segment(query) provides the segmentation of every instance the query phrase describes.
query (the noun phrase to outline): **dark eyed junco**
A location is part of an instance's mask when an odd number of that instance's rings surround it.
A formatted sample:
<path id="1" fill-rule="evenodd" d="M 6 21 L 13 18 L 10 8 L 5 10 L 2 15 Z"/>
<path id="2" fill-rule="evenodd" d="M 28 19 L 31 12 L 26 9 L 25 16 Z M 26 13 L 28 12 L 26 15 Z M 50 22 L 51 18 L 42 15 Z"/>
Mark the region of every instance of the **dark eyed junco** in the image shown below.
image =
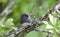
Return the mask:
<path id="1" fill-rule="evenodd" d="M 24 22 L 24 24 L 28 23 L 32 23 L 32 21 L 29 15 L 25 13 L 23 13 L 20 18 L 20 23 L 23 24 Z M 24 26 L 26 26 L 25 24 Z"/>

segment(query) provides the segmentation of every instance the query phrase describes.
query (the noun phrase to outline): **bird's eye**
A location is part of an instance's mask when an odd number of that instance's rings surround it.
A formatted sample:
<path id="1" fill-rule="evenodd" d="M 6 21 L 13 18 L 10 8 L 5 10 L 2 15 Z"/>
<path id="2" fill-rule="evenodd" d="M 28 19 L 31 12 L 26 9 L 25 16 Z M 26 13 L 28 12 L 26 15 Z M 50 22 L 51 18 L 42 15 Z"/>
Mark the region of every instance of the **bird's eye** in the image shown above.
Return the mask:
<path id="1" fill-rule="evenodd" d="M 28 17 L 28 15 L 24 15 L 27 17 Z"/>

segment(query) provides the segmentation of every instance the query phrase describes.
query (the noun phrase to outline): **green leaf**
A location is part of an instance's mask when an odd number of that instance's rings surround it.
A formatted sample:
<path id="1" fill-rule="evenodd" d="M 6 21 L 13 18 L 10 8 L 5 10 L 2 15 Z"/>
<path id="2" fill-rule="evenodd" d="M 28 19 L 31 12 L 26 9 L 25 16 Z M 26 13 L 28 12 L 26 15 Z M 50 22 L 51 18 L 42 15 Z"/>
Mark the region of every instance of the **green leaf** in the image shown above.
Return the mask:
<path id="1" fill-rule="evenodd" d="M 47 33 L 36 31 L 32 31 L 28 33 L 25 37 L 46 37 L 46 35 Z"/>
<path id="2" fill-rule="evenodd" d="M 46 29 L 53 29 L 53 26 L 51 25 L 46 21 L 41 21 L 46 25 Z"/>
<path id="3" fill-rule="evenodd" d="M 49 13 L 49 18 L 51 23 L 53 24 L 51 25 L 56 25 L 57 21 L 57 18 L 55 18 L 50 14 Z"/>
<path id="4" fill-rule="evenodd" d="M 4 23 L 7 25 L 4 25 L 8 28 L 10 28 L 14 26 L 13 19 L 14 18 L 10 18 Z"/>
<path id="5" fill-rule="evenodd" d="M 39 37 L 39 32 L 35 31 L 32 31 L 28 33 L 25 37 Z"/>

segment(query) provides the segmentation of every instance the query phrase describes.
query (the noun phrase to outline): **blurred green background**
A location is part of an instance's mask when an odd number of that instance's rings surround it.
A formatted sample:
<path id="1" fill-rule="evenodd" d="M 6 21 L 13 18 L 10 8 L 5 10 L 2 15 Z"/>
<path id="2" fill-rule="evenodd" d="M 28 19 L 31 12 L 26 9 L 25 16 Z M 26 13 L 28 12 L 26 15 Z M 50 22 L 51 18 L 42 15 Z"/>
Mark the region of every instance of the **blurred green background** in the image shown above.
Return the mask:
<path id="1" fill-rule="evenodd" d="M 48 10 L 53 9 L 54 6 L 54 7 L 57 1 L 57 0 L 0 0 L 0 15 L 4 10 L 7 6 L 10 1 L 16 2 L 14 4 L 12 8 L 12 12 L 6 18 L 4 22 L 2 22 L 0 21 L 0 35 L 1 37 L 8 37 L 4 34 L 7 33 L 7 31 L 9 31 L 10 29 L 13 29 L 14 27 L 20 26 L 18 25 L 20 23 L 20 17 L 22 13 L 28 13 L 29 15 L 31 15 L 32 20 L 35 20 L 33 19 L 35 17 L 35 18 L 39 18 L 41 17 L 48 12 Z M 56 19 L 53 17 L 53 15 L 49 15 L 50 20 L 47 22 L 48 24 L 45 25 L 45 22 L 44 25 L 38 27 L 43 29 L 47 29 L 48 31 L 52 31 L 54 34 L 53 37 L 59 37 L 57 36 L 57 32 L 59 32 L 60 31 L 60 29 L 59 29 L 60 27 L 59 28 L 60 20 L 59 19 Z M 25 37 L 46 37 L 48 33 L 45 33 L 45 32 L 34 31 L 34 30 L 26 34 L 26 36 Z M 48 28 L 46 28 L 47 25 L 50 27 L 50 25 L 53 27 L 53 30 L 49 30 L 49 29 L 52 29 L 50 28 L 48 29 Z M 0 17 L 1 20 L 2 17 Z M 53 18 L 51 19 L 51 18 Z M 57 23 L 55 24 L 55 23 Z M 51 24 L 49 25 L 49 24 Z M 54 24 L 54 25 L 53 24 Z"/>

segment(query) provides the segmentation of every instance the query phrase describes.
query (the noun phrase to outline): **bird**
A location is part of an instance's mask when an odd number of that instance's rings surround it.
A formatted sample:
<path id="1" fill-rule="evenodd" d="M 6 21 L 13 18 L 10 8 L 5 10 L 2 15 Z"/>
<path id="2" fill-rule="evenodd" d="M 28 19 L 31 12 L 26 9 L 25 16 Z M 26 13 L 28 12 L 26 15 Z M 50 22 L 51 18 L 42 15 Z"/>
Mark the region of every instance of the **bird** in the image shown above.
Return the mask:
<path id="1" fill-rule="evenodd" d="M 31 24 L 32 23 L 32 19 L 31 18 L 27 13 L 23 13 L 20 18 L 20 24 L 21 22 L 22 26 L 26 26 Z"/>

